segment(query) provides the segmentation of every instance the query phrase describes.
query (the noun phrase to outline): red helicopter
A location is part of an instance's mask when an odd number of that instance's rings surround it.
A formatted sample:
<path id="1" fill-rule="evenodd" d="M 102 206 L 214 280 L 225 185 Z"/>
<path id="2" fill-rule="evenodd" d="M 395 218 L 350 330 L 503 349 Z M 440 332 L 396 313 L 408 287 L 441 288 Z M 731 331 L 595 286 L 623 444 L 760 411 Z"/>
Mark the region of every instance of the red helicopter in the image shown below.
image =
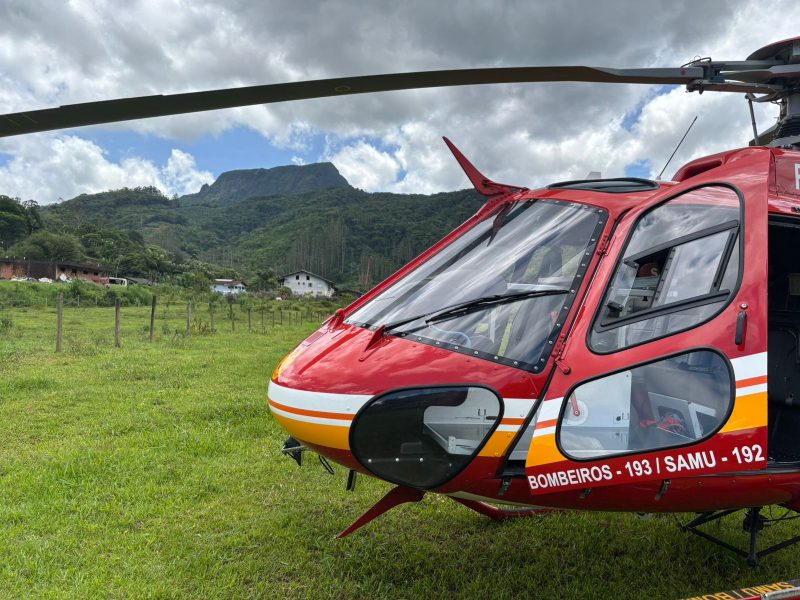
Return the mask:
<path id="1" fill-rule="evenodd" d="M 800 509 L 800 259 L 792 249 L 800 245 L 800 88 L 800 37 L 768 45 L 741 61 L 696 60 L 677 69 L 615 69 L 583 67 L 522 67 L 375 75 L 88 103 L 0 116 L 0 136 L 59 128 L 286 100 L 425 87 L 537 81 L 572 81 L 685 85 L 689 91 L 744 92 L 751 102 L 776 102 L 781 109 L 778 124 L 755 138 L 748 147 L 701 158 L 682 166 L 669 182 L 627 178 L 568 181 L 533 190 L 489 181 L 446 139 L 475 189 L 487 198 L 483 207 L 461 226 L 345 309 L 339 310 L 276 367 L 267 392 L 272 413 L 290 435 L 283 449 L 299 462 L 305 448 L 349 468 L 348 489 L 361 472 L 397 485 L 339 536 L 347 535 L 398 504 L 418 501 L 427 493 L 439 493 L 491 518 L 520 517 L 554 509 L 698 513 L 684 528 L 741 555 L 753 566 L 759 558 L 800 541 L 800 535 L 760 550 L 757 535 L 769 521 L 796 518 Z M 699 527 L 743 509 L 748 549 L 735 548 Z M 774 504 L 786 511 L 775 520 L 761 510 Z"/>

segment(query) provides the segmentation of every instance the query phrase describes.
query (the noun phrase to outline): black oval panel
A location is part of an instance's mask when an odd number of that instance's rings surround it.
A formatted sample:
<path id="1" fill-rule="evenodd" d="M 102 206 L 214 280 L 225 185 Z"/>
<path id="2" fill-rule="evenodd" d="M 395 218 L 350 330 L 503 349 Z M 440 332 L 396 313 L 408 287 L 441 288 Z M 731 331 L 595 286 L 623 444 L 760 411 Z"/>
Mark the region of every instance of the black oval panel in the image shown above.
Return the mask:
<path id="1" fill-rule="evenodd" d="M 455 476 L 473 459 L 502 417 L 503 405 L 499 395 L 488 388 L 477 386 L 437 386 L 422 388 L 407 388 L 386 393 L 376 397 L 367 404 L 354 419 L 350 434 L 350 446 L 355 456 L 366 469 L 384 480 L 421 489 L 431 489 L 441 485 Z"/>

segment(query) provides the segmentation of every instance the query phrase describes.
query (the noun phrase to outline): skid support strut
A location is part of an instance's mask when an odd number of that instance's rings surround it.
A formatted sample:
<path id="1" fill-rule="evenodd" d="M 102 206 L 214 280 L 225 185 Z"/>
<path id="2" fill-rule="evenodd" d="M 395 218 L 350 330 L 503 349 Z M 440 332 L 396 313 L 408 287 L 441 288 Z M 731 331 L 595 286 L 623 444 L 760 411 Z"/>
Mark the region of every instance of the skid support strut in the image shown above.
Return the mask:
<path id="1" fill-rule="evenodd" d="M 423 498 L 424 492 L 412 488 L 401 486 L 397 486 L 391 490 L 380 500 L 342 532 L 337 535 L 337 538 L 342 538 L 347 536 L 381 515 L 402 503 L 417 502 Z"/>
<path id="2" fill-rule="evenodd" d="M 702 513 L 688 523 L 680 525 L 681 529 L 697 535 L 746 559 L 747 564 L 752 567 L 756 566 L 760 558 L 800 542 L 800 536 L 796 536 L 764 549 L 758 551 L 758 533 L 765 528 L 765 524 L 770 521 L 760 513 L 763 506 L 746 509 L 743 524 L 743 530 L 750 535 L 748 551 L 736 547 L 722 540 L 699 529 L 699 526 L 715 521 L 739 511 L 735 510 L 715 511 Z"/>

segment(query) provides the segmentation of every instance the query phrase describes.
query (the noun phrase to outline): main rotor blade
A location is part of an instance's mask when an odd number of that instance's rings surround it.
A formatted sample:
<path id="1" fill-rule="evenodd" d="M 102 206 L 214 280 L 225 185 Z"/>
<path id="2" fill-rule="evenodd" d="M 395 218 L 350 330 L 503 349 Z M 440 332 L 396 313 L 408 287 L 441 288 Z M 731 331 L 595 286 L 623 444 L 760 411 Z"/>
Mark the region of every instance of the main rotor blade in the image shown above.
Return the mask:
<path id="1" fill-rule="evenodd" d="M 726 80 L 733 80 L 745 82 L 764 83 L 777 79 L 796 79 L 800 78 L 800 65 L 796 64 L 790 64 L 788 65 L 777 65 L 767 68 L 727 72 L 723 70 L 722 74 Z"/>
<path id="2" fill-rule="evenodd" d="M 260 104 L 325 97 L 420 88 L 507 83 L 574 81 L 608 83 L 665 84 L 687 84 L 704 76 L 701 67 L 671 68 L 618 69 L 576 66 L 556 67 L 524 67 L 448 70 L 362 76 L 254 86 L 177 94 L 147 96 L 67 105 L 55 108 L 0 115 L 0 137 L 73 127 Z"/>

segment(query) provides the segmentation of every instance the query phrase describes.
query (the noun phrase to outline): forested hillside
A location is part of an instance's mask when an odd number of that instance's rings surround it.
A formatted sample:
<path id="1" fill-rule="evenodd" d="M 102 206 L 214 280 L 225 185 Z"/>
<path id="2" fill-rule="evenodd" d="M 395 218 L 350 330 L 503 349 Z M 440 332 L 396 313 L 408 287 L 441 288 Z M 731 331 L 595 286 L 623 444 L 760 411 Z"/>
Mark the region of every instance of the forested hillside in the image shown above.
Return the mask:
<path id="1" fill-rule="evenodd" d="M 276 285 L 276 275 L 304 268 L 334 281 L 338 286 L 362 289 L 384 278 L 474 213 L 483 201 L 474 191 L 447 192 L 430 196 L 369 193 L 350 187 L 331 163 L 225 172 L 214 183 L 189 196 L 168 198 L 157 188 L 121 189 L 77 197 L 45 208 L 11 199 L 0 205 L 0 226 L 17 233 L 0 241 L 4 253 L 55 259 L 89 259 L 99 261 L 121 275 L 140 275 L 155 278 L 201 278 L 238 276 L 261 289 Z"/>

